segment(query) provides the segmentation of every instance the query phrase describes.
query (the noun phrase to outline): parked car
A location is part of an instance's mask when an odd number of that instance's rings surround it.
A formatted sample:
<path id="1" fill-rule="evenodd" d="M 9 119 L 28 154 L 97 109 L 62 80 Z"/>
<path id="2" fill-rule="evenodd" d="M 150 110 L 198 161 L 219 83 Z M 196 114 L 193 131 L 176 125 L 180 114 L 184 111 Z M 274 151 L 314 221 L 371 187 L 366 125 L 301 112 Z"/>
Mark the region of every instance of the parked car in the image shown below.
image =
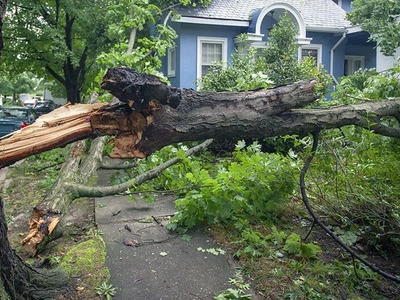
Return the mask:
<path id="1" fill-rule="evenodd" d="M 48 113 L 58 107 L 52 100 L 39 100 L 41 101 L 37 101 L 36 105 L 34 108 L 38 115 L 40 115 Z"/>
<path id="2" fill-rule="evenodd" d="M 37 103 L 37 99 L 33 98 L 32 99 L 28 99 L 23 102 L 22 104 L 24 107 L 33 108 L 35 107 Z"/>
<path id="3" fill-rule="evenodd" d="M 32 108 L 22 107 L 8 107 L 0 106 L 0 138 L 14 131 L 18 130 L 27 126 L 32 123 L 36 120 L 37 116 L 36 112 Z"/>

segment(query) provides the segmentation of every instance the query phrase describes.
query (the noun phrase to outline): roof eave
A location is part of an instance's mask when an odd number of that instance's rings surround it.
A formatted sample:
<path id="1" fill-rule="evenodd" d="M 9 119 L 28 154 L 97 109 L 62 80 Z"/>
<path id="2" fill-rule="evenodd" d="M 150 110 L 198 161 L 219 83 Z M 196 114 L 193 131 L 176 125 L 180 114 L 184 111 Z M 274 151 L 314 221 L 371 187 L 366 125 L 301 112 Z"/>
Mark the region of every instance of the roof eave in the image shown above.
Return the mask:
<path id="1" fill-rule="evenodd" d="M 183 16 L 182 18 L 172 20 L 175 22 L 186 23 L 196 24 L 211 25 L 233 26 L 236 27 L 248 27 L 250 23 L 249 21 L 241 20 L 235 20 L 215 19 L 206 18 L 190 17 L 185 17 Z"/>
<path id="2" fill-rule="evenodd" d="M 334 33 L 342 33 L 346 31 L 346 29 L 345 27 L 341 28 L 335 28 L 317 27 L 313 27 L 307 26 L 306 29 L 307 31 L 316 32 Z"/>

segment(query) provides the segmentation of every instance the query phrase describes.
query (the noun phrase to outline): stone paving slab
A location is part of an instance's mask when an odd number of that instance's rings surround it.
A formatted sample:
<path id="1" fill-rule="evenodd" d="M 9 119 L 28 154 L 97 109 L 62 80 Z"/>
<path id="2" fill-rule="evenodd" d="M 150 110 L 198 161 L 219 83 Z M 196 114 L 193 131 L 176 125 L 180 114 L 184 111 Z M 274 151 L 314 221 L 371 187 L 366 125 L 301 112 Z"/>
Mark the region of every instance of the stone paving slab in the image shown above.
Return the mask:
<path id="1" fill-rule="evenodd" d="M 110 283 L 118 289 L 114 300 L 136 299 L 211 299 L 221 291 L 230 287 L 229 278 L 234 276 L 234 269 L 230 265 L 226 256 L 200 252 L 198 248 L 208 249 L 217 247 L 210 238 L 200 231 L 194 231 L 190 233 L 192 237 L 191 241 L 184 241 L 179 237 L 168 232 L 156 222 L 151 223 L 127 222 L 126 223 L 100 224 L 99 228 L 103 233 L 103 237 L 106 243 L 107 262 L 111 275 Z M 139 242 L 138 247 L 128 246 L 123 243 L 126 238 Z M 125 229 L 125 224 L 132 228 L 132 233 Z"/>
<path id="2" fill-rule="evenodd" d="M 96 221 L 106 244 L 107 262 L 111 275 L 110 283 L 117 288 L 117 293 L 113 299 L 118 300 L 124 300 L 193 299 L 211 299 L 222 291 L 230 287 L 229 280 L 235 273 L 235 268 L 231 265 L 227 255 L 215 255 L 205 252 L 199 251 L 198 248 L 209 249 L 218 247 L 211 238 L 200 229 L 188 233 L 193 238 L 189 241 L 183 241 L 180 236 L 164 228 L 169 216 L 174 214 L 174 197 L 170 195 L 158 195 L 158 201 L 151 204 L 144 202 L 138 196 L 138 201 L 132 202 L 125 196 L 117 196 L 100 198 L 96 199 Z M 99 185 L 107 185 L 109 172 L 99 173 Z"/>
<path id="3" fill-rule="evenodd" d="M 131 201 L 128 196 L 110 196 L 96 199 L 96 223 L 98 224 L 114 222 L 121 222 L 129 220 L 138 220 L 143 218 L 173 215 L 175 211 L 174 196 L 170 195 L 159 195 L 158 199 L 156 203 L 150 204 L 144 201 L 141 196 L 135 195 L 136 202 Z"/>

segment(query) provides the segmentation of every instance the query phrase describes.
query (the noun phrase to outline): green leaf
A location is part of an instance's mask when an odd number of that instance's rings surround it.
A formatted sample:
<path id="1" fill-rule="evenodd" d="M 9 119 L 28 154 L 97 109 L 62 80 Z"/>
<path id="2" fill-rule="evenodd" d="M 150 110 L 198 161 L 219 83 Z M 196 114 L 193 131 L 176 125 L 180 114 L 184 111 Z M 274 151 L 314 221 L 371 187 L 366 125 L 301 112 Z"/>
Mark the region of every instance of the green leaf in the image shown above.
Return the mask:
<path id="1" fill-rule="evenodd" d="M 187 234 L 183 234 L 181 237 L 182 240 L 187 241 L 191 241 L 192 237 L 192 236 Z"/>
<path id="2" fill-rule="evenodd" d="M 301 247 L 301 251 L 304 256 L 308 258 L 311 258 L 316 256 L 317 254 L 322 252 L 321 248 L 317 245 L 316 245 L 309 243 L 307 244 L 302 244 Z"/>

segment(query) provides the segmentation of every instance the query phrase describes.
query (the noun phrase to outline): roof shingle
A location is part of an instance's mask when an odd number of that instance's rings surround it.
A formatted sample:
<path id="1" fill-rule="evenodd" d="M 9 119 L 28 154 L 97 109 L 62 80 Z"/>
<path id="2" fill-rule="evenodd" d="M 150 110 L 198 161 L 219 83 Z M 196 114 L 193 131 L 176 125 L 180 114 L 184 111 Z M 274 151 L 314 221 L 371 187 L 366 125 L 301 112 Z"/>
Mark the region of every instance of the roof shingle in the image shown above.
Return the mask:
<path id="1" fill-rule="evenodd" d="M 297 9 L 303 18 L 307 29 L 330 31 L 342 30 L 350 25 L 350 22 L 346 20 L 346 12 L 331 0 L 213 0 L 211 4 L 206 8 L 198 7 L 180 7 L 176 9 L 182 17 L 187 17 L 207 19 L 232 20 L 237 21 L 250 21 L 252 11 L 263 8 L 275 3 L 286 3 Z"/>

